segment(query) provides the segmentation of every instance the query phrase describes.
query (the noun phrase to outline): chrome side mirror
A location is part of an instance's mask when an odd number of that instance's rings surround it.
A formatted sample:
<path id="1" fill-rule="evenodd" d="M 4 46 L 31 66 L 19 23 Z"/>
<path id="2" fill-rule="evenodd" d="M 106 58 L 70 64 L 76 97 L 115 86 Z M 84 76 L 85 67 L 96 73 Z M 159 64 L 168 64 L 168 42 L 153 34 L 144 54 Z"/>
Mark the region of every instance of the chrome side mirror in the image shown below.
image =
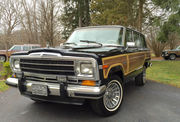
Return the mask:
<path id="1" fill-rule="evenodd" d="M 128 42 L 126 43 L 127 47 L 135 47 L 135 42 Z"/>

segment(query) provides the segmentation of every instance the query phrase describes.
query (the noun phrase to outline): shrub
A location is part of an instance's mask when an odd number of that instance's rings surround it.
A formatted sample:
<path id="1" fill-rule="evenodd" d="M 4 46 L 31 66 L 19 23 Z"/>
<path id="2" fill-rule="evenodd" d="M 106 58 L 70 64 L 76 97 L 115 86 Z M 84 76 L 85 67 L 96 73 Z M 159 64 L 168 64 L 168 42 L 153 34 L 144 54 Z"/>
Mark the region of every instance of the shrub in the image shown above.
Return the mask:
<path id="1" fill-rule="evenodd" d="M 1 75 L 3 79 L 6 79 L 12 75 L 12 72 L 10 67 L 10 63 L 9 62 L 5 62 L 4 64 L 3 62 L 3 68 L 1 72 L 0 71 L 0 75 Z"/>

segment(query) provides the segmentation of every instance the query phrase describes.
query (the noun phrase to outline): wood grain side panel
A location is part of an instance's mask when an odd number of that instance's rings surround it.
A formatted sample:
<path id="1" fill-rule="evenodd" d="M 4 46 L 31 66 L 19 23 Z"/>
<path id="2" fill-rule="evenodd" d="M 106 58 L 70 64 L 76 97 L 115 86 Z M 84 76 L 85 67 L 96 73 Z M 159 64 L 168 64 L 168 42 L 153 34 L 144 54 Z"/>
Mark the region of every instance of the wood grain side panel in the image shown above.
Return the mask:
<path id="1" fill-rule="evenodd" d="M 103 69 L 103 72 L 104 78 L 107 78 L 110 70 L 112 70 L 110 69 L 116 66 L 120 66 L 124 69 L 123 70 L 124 75 L 127 75 L 137 69 L 143 66 L 145 62 L 145 60 L 151 58 L 150 51 L 146 51 L 144 52 L 132 53 L 119 55 L 108 57 L 103 58 L 102 61 L 103 65 L 107 65 L 110 66 L 106 69 Z"/>
<path id="2" fill-rule="evenodd" d="M 107 78 L 110 70 L 111 68 L 117 66 L 121 66 L 122 67 L 125 74 L 126 74 L 128 70 L 127 55 L 123 56 L 122 54 L 122 56 L 114 57 L 105 58 L 101 61 L 103 61 L 103 65 L 108 65 L 109 67 L 108 68 L 103 70 L 104 76 L 104 78 Z"/>
<path id="3" fill-rule="evenodd" d="M 145 53 L 141 53 L 137 54 L 133 54 L 129 56 L 129 72 L 131 72 L 136 69 L 140 67 L 144 64 L 145 57 Z"/>

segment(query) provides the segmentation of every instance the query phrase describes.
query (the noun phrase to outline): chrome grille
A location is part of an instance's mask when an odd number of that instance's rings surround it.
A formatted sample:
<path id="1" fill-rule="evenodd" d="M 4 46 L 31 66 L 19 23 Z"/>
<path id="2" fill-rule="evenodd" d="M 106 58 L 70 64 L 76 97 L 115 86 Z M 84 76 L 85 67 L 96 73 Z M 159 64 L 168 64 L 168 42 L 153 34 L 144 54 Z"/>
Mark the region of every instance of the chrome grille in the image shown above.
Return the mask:
<path id="1" fill-rule="evenodd" d="M 74 61 L 64 60 L 59 60 L 55 59 L 57 60 L 47 59 L 21 59 L 20 62 L 21 71 L 24 72 L 35 73 L 40 74 L 57 75 L 58 75 L 75 76 L 74 65 Z"/>

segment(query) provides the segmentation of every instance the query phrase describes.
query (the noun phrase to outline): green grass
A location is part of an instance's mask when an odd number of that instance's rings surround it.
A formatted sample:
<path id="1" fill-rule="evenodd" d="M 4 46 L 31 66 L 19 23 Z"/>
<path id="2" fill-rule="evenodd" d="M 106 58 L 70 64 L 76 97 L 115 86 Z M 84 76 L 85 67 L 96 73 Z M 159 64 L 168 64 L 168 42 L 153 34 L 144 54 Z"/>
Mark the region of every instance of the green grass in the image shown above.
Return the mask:
<path id="1" fill-rule="evenodd" d="M 168 84 L 175 86 L 180 88 L 180 61 L 152 61 L 152 67 L 148 68 L 147 71 L 147 79 L 153 80 L 161 83 Z"/>
<path id="2" fill-rule="evenodd" d="M 0 92 L 2 92 L 8 89 L 9 88 L 5 83 L 4 81 L 0 81 Z"/>

